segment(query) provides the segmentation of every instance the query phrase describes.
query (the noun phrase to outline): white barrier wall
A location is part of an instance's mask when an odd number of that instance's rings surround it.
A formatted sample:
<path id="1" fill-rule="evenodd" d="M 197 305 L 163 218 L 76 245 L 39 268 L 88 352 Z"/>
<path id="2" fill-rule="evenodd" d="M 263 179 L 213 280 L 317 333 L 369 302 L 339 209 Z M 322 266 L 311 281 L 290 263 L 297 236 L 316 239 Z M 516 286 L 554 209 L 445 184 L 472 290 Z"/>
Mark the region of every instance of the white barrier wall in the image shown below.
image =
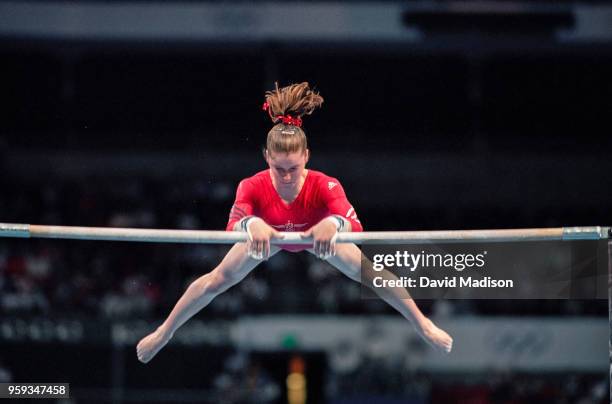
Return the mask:
<path id="1" fill-rule="evenodd" d="M 532 318 L 495 318 L 469 317 L 441 320 L 438 324 L 454 337 L 453 352 L 445 357 L 420 343 L 420 338 L 407 321 L 397 317 L 282 317 L 274 316 L 239 320 L 232 328 L 232 340 L 242 348 L 256 350 L 277 350 L 289 342 L 304 350 L 324 350 L 334 354 L 335 349 L 351 349 L 359 353 L 404 360 L 412 366 L 435 371 L 482 371 L 504 369 L 527 371 L 580 371 L 607 372 L 609 327 L 607 318 Z"/>
<path id="2" fill-rule="evenodd" d="M 275 2 L 226 2 L 219 4 L 211 2 L 58 2 L 23 1 L 3 1 L 0 5 L 0 36 L 35 38 L 111 40 L 125 40 L 234 41 L 260 42 L 270 40 L 298 40 L 371 41 L 418 42 L 422 36 L 420 30 L 402 23 L 402 13 L 423 11 L 466 12 L 468 8 L 458 9 L 437 1 L 412 3 L 408 2 L 323 2 L 319 3 L 297 2 L 293 3 Z M 501 8 L 497 5 L 478 4 L 472 8 L 472 12 L 486 11 L 493 12 L 540 12 L 569 10 L 575 18 L 575 28 L 559 32 L 558 39 L 567 42 L 595 40 L 609 40 L 612 36 L 610 21 L 612 9 L 609 5 L 570 5 L 551 2 L 541 5 L 536 2 L 521 2 L 518 10 Z"/>

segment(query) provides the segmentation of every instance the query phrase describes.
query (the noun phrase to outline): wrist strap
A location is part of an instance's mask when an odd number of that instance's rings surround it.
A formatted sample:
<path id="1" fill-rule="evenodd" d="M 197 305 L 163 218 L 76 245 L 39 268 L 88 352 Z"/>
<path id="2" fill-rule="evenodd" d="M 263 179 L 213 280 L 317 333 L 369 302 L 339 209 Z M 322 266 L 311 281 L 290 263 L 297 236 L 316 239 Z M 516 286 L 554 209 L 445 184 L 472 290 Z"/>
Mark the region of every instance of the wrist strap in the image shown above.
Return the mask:
<path id="1" fill-rule="evenodd" d="M 240 224 L 241 228 L 241 230 L 247 233 L 250 240 L 252 241 L 252 236 L 249 228 L 249 224 L 256 220 L 260 220 L 262 221 L 264 220 L 256 216 L 248 216 L 250 217 L 243 218 Z"/>
<path id="2" fill-rule="evenodd" d="M 244 217 L 240 222 L 240 227 L 241 231 L 246 232 L 248 231 L 248 225 L 252 220 L 257 218 L 257 217 L 252 215 L 250 216 Z"/>

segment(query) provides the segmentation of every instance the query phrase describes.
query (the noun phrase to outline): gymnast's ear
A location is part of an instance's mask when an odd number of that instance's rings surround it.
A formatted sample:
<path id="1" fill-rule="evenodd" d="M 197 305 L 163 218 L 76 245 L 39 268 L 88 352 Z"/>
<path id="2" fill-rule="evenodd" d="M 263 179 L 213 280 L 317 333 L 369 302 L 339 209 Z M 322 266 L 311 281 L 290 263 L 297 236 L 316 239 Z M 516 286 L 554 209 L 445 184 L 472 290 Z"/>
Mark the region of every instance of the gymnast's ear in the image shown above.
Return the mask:
<path id="1" fill-rule="evenodd" d="M 310 151 L 309 149 L 305 149 L 304 154 L 305 152 L 305 163 L 308 163 L 310 155 Z"/>

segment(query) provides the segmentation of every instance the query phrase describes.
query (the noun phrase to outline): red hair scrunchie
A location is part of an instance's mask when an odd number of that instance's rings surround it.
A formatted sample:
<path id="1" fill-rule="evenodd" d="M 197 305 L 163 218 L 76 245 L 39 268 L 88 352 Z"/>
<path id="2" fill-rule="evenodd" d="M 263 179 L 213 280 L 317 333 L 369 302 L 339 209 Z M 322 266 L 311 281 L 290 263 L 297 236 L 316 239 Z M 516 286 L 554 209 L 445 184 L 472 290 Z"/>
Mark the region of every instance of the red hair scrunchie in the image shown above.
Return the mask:
<path id="1" fill-rule="evenodd" d="M 290 115 L 278 115 L 274 118 L 282 120 L 281 121 L 286 125 L 290 125 L 300 127 L 302 126 L 302 119 L 299 117 L 294 117 Z M 269 112 L 270 105 L 267 101 L 263 103 L 262 109 Z"/>
<path id="2" fill-rule="evenodd" d="M 284 124 L 286 125 L 290 125 L 300 127 L 302 126 L 302 119 L 299 117 L 295 117 L 295 118 L 290 115 L 279 115 L 275 117 L 281 119 Z"/>

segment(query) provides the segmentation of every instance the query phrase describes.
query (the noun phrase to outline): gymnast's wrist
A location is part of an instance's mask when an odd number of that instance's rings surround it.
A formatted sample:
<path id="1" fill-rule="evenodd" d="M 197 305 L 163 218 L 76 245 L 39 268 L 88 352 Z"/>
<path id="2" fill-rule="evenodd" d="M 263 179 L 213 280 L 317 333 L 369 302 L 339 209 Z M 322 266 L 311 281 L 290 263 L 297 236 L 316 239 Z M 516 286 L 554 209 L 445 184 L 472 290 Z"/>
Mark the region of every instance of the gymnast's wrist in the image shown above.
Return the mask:
<path id="1" fill-rule="evenodd" d="M 337 215 L 331 215 L 326 218 L 327 219 L 335 225 L 338 232 L 342 232 L 345 227 L 345 224 L 344 219 Z"/>
<path id="2" fill-rule="evenodd" d="M 244 232 L 248 232 L 249 230 L 249 225 L 256 221 L 262 221 L 264 220 L 256 216 L 248 216 L 240 220 L 240 230 Z"/>

